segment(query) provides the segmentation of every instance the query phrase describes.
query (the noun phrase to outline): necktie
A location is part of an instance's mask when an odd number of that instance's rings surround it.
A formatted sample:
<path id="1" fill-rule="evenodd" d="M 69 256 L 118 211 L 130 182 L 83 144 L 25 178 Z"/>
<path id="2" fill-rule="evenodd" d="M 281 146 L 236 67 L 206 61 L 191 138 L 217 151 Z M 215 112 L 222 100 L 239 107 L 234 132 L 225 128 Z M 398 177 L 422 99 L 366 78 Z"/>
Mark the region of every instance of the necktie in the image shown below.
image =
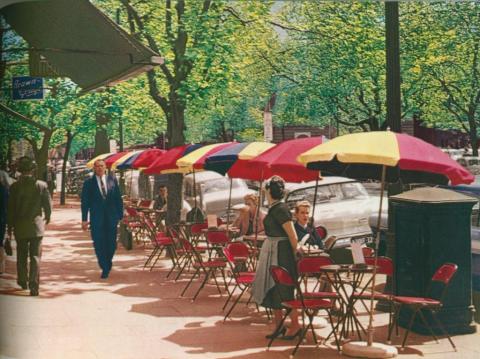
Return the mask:
<path id="1" fill-rule="evenodd" d="M 103 198 L 106 198 L 106 191 L 104 183 L 101 177 L 99 177 L 100 181 L 101 190 Z"/>

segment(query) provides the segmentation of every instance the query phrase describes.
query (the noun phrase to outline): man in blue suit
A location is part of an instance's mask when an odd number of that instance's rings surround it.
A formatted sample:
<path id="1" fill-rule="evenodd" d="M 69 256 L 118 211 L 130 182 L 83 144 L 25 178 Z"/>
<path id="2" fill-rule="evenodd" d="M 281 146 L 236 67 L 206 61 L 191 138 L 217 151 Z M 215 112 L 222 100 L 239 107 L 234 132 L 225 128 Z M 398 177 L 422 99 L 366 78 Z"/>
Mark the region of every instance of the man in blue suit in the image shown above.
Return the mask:
<path id="1" fill-rule="evenodd" d="M 112 265 L 112 260 L 116 247 L 117 225 L 123 216 L 123 205 L 119 187 L 115 177 L 105 174 L 106 170 L 106 166 L 104 160 L 97 160 L 94 164 L 94 176 L 84 181 L 81 198 L 82 220 L 82 229 L 87 231 L 90 223 L 90 229 L 95 251 L 99 265 L 102 270 L 101 278 L 108 278 Z M 90 217 L 90 222 L 88 222 L 88 214 Z"/>

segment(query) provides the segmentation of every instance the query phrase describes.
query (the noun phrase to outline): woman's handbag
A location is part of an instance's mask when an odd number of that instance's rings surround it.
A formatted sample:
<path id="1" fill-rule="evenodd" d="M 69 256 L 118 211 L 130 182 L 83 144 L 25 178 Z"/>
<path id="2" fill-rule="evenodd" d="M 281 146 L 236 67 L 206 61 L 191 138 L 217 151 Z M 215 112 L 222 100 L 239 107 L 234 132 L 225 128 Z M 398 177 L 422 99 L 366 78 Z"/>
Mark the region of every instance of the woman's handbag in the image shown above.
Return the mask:
<path id="1" fill-rule="evenodd" d="M 11 239 L 9 235 L 5 240 L 4 243 L 4 249 L 7 256 L 11 256 L 13 255 L 13 251 L 11 243 Z"/>

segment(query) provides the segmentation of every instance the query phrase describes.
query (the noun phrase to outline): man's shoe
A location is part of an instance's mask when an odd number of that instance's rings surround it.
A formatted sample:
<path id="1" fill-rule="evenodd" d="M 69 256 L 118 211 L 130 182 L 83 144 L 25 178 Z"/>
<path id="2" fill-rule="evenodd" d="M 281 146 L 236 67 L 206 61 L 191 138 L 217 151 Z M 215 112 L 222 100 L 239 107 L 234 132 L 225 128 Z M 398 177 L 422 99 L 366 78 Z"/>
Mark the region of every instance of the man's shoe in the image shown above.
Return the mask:
<path id="1" fill-rule="evenodd" d="M 37 296 L 39 295 L 39 291 L 37 290 L 32 289 L 31 291 L 30 289 L 30 296 Z"/>
<path id="2" fill-rule="evenodd" d="M 20 283 L 19 281 L 18 285 L 24 290 L 27 290 L 28 288 L 28 287 L 27 283 Z"/>
<path id="3" fill-rule="evenodd" d="M 102 271 L 101 278 L 101 279 L 105 279 L 108 278 L 109 274 L 110 273 L 106 271 Z"/>

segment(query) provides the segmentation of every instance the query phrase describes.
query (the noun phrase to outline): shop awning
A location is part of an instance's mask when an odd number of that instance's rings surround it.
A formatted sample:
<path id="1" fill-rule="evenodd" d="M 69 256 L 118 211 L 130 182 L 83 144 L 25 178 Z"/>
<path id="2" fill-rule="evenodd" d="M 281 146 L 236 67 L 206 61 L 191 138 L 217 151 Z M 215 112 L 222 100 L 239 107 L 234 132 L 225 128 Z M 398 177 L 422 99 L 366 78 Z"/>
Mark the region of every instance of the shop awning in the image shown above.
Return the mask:
<path id="1" fill-rule="evenodd" d="M 46 58 L 48 62 L 80 86 L 84 92 L 115 84 L 149 70 L 154 66 L 164 62 L 160 56 L 123 30 L 87 0 L 36 0 L 32 1 L 18 0 L 0 0 L 0 11 L 12 28 L 28 42 L 29 46 Z"/>

